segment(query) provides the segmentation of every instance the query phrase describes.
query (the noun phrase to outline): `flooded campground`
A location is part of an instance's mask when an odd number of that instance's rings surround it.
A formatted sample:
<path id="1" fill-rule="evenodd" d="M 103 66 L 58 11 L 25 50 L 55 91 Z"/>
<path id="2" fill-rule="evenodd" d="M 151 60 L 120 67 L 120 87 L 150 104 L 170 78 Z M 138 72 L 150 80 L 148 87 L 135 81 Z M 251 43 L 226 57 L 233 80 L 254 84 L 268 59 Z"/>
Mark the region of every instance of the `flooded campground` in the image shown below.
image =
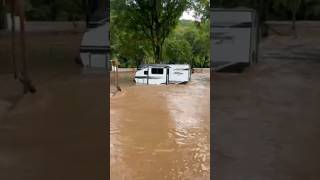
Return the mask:
<path id="1" fill-rule="evenodd" d="M 118 93 L 110 98 L 110 112 L 111 120 L 110 127 L 111 141 L 110 147 L 111 153 L 110 164 L 111 180 L 124 180 L 157 179 L 162 180 L 167 179 L 172 180 L 176 179 L 205 180 L 209 179 L 210 169 L 210 105 L 210 80 L 209 73 L 196 73 L 192 75 L 192 80 L 189 84 L 183 85 L 135 86 L 127 75 L 126 79 L 128 83 L 122 80 L 122 91 Z"/>

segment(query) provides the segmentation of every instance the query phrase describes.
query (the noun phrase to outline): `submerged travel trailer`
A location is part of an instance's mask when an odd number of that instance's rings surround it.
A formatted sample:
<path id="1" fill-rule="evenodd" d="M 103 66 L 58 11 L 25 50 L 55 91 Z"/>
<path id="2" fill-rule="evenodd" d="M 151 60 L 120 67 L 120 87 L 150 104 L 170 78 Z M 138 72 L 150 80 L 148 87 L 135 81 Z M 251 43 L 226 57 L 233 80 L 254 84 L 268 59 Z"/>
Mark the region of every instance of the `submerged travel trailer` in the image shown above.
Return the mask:
<path id="1" fill-rule="evenodd" d="M 80 54 L 81 62 L 85 70 L 89 70 L 92 69 L 96 70 L 98 69 L 102 70 L 106 70 L 111 68 L 109 60 L 110 49 L 109 40 L 109 26 L 108 5 L 105 1 L 92 1 L 96 3 L 94 3 L 89 7 L 93 10 L 89 14 L 87 25 L 88 29 L 83 36 L 81 43 L 80 50 Z"/>
<path id="2" fill-rule="evenodd" d="M 186 64 L 146 64 L 148 65 L 143 65 L 139 67 L 135 75 L 135 80 L 136 84 L 149 84 L 153 85 L 166 84 L 181 84 L 189 82 L 191 79 L 191 69 L 190 65 Z"/>
<path id="3" fill-rule="evenodd" d="M 81 43 L 80 50 L 80 57 L 83 65 L 86 69 L 90 68 L 94 68 L 96 69 L 98 68 L 107 69 L 108 63 L 109 48 L 108 29 L 108 23 L 106 23 L 94 28 L 90 28 L 84 35 Z"/>
<path id="4" fill-rule="evenodd" d="M 240 64 L 249 65 L 253 63 L 257 62 L 258 54 L 258 43 L 259 39 L 258 32 L 258 20 L 256 11 L 251 9 L 218 9 L 212 8 L 210 14 L 211 12 L 211 65 L 215 71 L 231 65 Z"/>

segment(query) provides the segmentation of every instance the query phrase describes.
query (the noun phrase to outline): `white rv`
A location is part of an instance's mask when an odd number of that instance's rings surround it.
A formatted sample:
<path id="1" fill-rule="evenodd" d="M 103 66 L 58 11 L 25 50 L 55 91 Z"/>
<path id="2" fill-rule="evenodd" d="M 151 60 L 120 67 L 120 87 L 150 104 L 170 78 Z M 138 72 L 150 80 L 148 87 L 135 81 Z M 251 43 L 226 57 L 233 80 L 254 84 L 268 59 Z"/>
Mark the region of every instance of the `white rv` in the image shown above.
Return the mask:
<path id="1" fill-rule="evenodd" d="M 108 22 L 104 21 L 99 25 L 93 28 L 89 28 L 87 32 L 83 36 L 80 48 L 80 55 L 83 66 L 87 69 L 93 68 L 95 69 L 99 68 L 103 69 L 107 69 L 108 65 L 109 53 L 110 49 L 109 47 Z"/>
<path id="2" fill-rule="evenodd" d="M 109 14 L 110 10 L 110 4 L 107 0 L 100 1 L 102 0 L 89 0 L 87 6 L 87 30 L 83 36 L 81 43 L 80 50 L 80 57 L 85 70 L 96 70 L 100 71 L 100 70 L 104 71 L 111 68 L 109 59 L 110 51 L 110 44 L 109 40 L 110 36 L 109 28 L 110 20 Z"/>
<path id="3" fill-rule="evenodd" d="M 250 9 L 211 9 L 211 64 L 214 70 L 221 69 L 228 66 L 236 64 L 252 64 L 257 62 L 258 52 L 258 21 L 257 14 L 254 10 Z"/>
<path id="4" fill-rule="evenodd" d="M 149 84 L 153 85 L 166 84 L 181 84 L 189 82 L 191 79 L 191 69 L 190 65 L 186 64 L 146 64 L 148 65 L 143 65 L 139 67 L 135 75 L 135 80 L 136 84 Z"/>

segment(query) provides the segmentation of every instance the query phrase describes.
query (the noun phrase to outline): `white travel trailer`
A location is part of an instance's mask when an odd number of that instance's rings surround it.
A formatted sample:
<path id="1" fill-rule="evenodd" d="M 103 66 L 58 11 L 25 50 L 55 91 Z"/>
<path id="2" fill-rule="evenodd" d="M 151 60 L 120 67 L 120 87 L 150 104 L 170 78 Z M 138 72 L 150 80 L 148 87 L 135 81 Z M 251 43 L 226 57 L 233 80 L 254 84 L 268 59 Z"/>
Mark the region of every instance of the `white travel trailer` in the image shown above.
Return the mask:
<path id="1" fill-rule="evenodd" d="M 110 45 L 109 38 L 110 40 L 109 24 L 110 20 L 109 16 L 110 8 L 109 10 L 110 5 L 108 1 L 104 0 L 90 0 L 87 5 L 88 10 L 87 15 L 87 30 L 83 36 L 81 43 L 80 50 L 80 56 L 81 62 L 85 70 L 96 70 L 100 71 L 100 70 L 104 71 L 111 68 L 109 59 L 110 51 Z"/>
<path id="2" fill-rule="evenodd" d="M 258 21 L 257 14 L 255 10 L 249 9 L 240 9 L 236 8 L 234 9 L 211 9 L 210 13 L 211 13 L 211 64 L 214 70 L 217 70 L 224 67 L 236 64 L 251 64 L 257 62 L 258 52 Z"/>
<path id="3" fill-rule="evenodd" d="M 83 36 L 80 48 L 80 57 L 84 68 L 89 69 L 91 68 L 96 69 L 106 69 L 108 68 L 109 58 L 109 39 L 108 22 L 104 20 L 102 20 L 101 25 L 99 25 L 93 28 L 89 28 L 87 32 Z"/>
<path id="4" fill-rule="evenodd" d="M 191 79 L 191 69 L 190 65 L 186 64 L 146 64 L 148 65 L 143 65 L 139 68 L 138 69 L 135 75 L 135 80 L 136 84 L 149 84 L 153 85 L 166 84 L 181 84 L 189 82 Z"/>

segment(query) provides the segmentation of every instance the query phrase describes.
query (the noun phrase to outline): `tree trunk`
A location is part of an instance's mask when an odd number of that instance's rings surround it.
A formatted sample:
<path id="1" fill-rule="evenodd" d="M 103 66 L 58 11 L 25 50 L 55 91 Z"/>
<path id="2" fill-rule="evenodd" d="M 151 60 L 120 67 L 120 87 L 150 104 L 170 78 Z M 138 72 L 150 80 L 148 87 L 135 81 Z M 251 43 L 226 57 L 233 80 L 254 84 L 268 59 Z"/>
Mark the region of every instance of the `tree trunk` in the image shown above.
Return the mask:
<path id="1" fill-rule="evenodd" d="M 155 53 L 154 51 L 155 61 L 157 63 L 161 63 L 161 45 L 157 44 L 156 46 L 155 44 Z"/>
<path id="2" fill-rule="evenodd" d="M 292 29 L 295 33 L 296 29 L 296 19 L 297 11 L 295 10 L 293 10 L 292 15 Z"/>
<path id="3" fill-rule="evenodd" d="M 89 25 L 88 27 L 89 21 L 89 13 L 90 15 L 89 9 L 91 8 L 88 8 L 89 4 L 87 0 L 82 0 L 82 8 L 85 13 L 86 17 L 86 26 L 88 29 Z"/>
<path id="4" fill-rule="evenodd" d="M 259 3 L 258 7 L 259 11 L 259 27 L 262 37 L 267 37 L 268 35 L 268 27 L 265 22 L 266 22 L 268 14 L 268 8 L 269 4 L 268 1 L 262 0 L 260 0 Z"/>
<path id="5" fill-rule="evenodd" d="M 48 7 L 52 8 L 50 10 L 50 18 L 52 21 L 56 21 L 58 12 L 58 8 L 56 2 L 57 4 L 56 0 L 51 0 L 50 2 L 50 6 Z"/>
<path id="6" fill-rule="evenodd" d="M 297 14 L 297 10 L 296 8 L 293 12 L 292 17 L 292 29 L 294 37 L 295 38 L 297 38 L 296 25 L 296 18 Z"/>
<path id="7" fill-rule="evenodd" d="M 6 27 L 5 24 L 6 21 L 5 20 L 6 17 L 5 6 L 4 0 L 0 0 L 0 29 L 2 29 Z"/>

